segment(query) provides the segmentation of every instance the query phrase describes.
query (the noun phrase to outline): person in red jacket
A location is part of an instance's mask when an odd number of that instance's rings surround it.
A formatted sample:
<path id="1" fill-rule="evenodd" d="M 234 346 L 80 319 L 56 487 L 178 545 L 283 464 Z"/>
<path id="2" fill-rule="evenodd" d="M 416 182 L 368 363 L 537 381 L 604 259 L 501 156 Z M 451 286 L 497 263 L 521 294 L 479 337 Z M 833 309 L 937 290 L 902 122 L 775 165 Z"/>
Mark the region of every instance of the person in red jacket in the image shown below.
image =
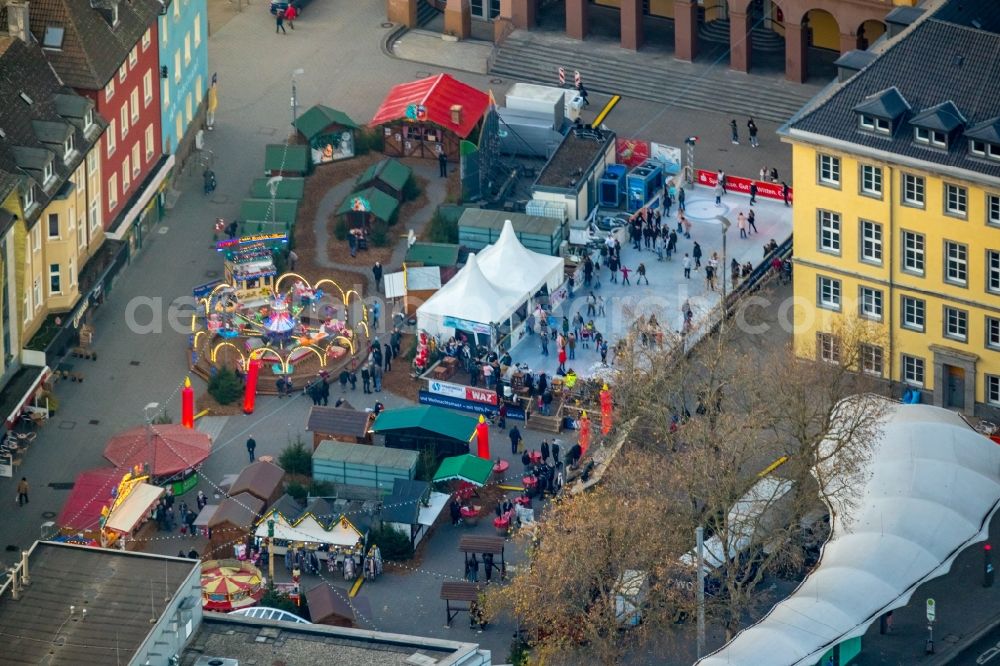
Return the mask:
<path id="1" fill-rule="evenodd" d="M 287 7 L 284 12 L 284 19 L 288 24 L 291 29 L 294 30 L 294 20 L 298 17 L 298 12 L 294 4 L 290 3 Z"/>

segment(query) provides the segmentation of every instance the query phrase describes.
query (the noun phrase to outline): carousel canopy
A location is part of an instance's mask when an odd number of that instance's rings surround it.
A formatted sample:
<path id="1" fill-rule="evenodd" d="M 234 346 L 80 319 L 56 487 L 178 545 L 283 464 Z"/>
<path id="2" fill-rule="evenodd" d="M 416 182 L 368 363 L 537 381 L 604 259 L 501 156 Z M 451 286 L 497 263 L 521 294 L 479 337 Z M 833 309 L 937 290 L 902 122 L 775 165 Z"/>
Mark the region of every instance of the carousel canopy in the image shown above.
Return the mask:
<path id="1" fill-rule="evenodd" d="M 955 558 L 970 545 L 987 538 L 990 521 L 1000 501 L 1000 446 L 970 428 L 956 413 L 938 407 L 892 403 L 866 464 L 855 477 L 834 480 L 850 492 L 831 501 L 832 529 L 817 566 L 792 595 L 774 607 L 761 621 L 737 635 L 730 643 L 697 663 L 703 666 L 738 664 L 780 664 L 811 666 L 839 642 L 864 635 L 870 625 L 888 611 L 905 606 L 920 584 L 948 572 Z M 840 408 L 865 409 L 870 404 L 864 401 Z"/>
<path id="2" fill-rule="evenodd" d="M 489 97 L 486 93 L 459 81 L 447 74 L 439 75 L 397 85 L 391 89 L 376 113 L 370 124 L 376 126 L 408 118 L 407 113 L 409 107 L 423 106 L 426 111 L 426 120 L 454 133 L 461 138 L 467 138 L 484 114 L 489 105 Z M 462 107 L 456 123 L 452 122 L 454 118 L 452 111 L 453 106 Z"/>
<path id="3" fill-rule="evenodd" d="M 493 472 L 493 462 L 470 454 L 445 458 L 432 479 L 434 483 L 457 479 L 468 482 L 478 486 L 484 486 Z"/>
<path id="4" fill-rule="evenodd" d="M 125 534 L 131 533 L 136 526 L 148 513 L 154 504 L 165 492 L 164 488 L 145 483 L 141 483 L 132 489 L 127 498 L 109 515 L 105 528 Z"/>
<path id="5" fill-rule="evenodd" d="M 560 286 L 564 279 L 564 260 L 560 257 L 551 256 L 535 252 L 526 248 L 517 237 L 510 220 L 505 220 L 500 235 L 495 243 L 484 248 L 478 255 L 478 264 L 485 277 L 495 284 L 502 284 L 532 296 L 545 285 L 550 293 Z"/>
<path id="6" fill-rule="evenodd" d="M 102 508 L 112 501 L 111 493 L 122 479 L 123 471 L 112 467 L 84 471 L 77 475 L 72 490 L 59 515 L 56 523 L 59 528 L 73 530 L 85 530 L 96 529 L 99 525 Z"/>
<path id="7" fill-rule="evenodd" d="M 106 446 L 104 453 L 105 458 L 120 468 L 129 469 L 138 465 L 141 469 L 147 468 L 151 477 L 168 477 L 196 467 L 206 460 L 210 454 L 212 441 L 209 436 L 201 432 L 176 424 L 157 424 L 149 427 L 141 426 L 120 433 L 111 438 Z"/>
<path id="8" fill-rule="evenodd" d="M 481 270 L 476 254 L 470 254 L 464 267 L 446 284 L 417 309 L 418 329 L 424 330 L 433 335 L 440 335 L 458 328 L 469 326 L 466 322 L 482 325 L 505 322 L 530 296 L 526 290 L 509 288 L 490 281 Z M 510 267 L 509 277 L 513 277 L 522 267 Z"/>

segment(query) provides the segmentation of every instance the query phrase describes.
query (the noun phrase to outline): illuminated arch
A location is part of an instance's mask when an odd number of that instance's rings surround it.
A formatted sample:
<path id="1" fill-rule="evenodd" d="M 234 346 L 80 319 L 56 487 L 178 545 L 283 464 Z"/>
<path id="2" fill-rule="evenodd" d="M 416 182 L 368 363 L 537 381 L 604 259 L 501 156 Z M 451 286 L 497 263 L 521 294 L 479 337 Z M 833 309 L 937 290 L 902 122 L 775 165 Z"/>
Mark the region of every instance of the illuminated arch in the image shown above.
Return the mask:
<path id="1" fill-rule="evenodd" d="M 313 287 L 314 290 L 319 290 L 322 285 L 326 284 L 330 284 L 334 286 L 338 291 L 342 300 L 344 300 L 346 297 L 344 290 L 340 286 L 340 285 L 331 279 L 327 278 L 323 278 L 316 283 Z"/>
<path id="2" fill-rule="evenodd" d="M 228 341 L 224 341 L 216 345 L 212 350 L 210 357 L 212 363 L 216 363 L 218 351 L 222 348 L 227 346 L 233 349 L 237 354 L 240 359 L 241 366 L 246 367 L 246 359 L 238 347 L 234 344 Z"/>
<path id="3" fill-rule="evenodd" d="M 192 343 L 192 349 L 197 351 L 198 345 L 199 337 L 203 335 L 207 335 L 207 331 L 201 330 L 203 331 L 197 331 L 194 335 Z"/>
<path id="4" fill-rule="evenodd" d="M 354 328 L 362 328 L 364 332 L 365 338 L 366 340 L 370 340 L 371 336 L 368 325 L 367 325 L 366 321 L 361 321 L 356 324 Z"/>
<path id="5" fill-rule="evenodd" d="M 316 355 L 320 362 L 321 367 L 326 367 L 326 355 L 319 349 L 313 345 L 302 345 L 291 351 L 288 356 L 289 360 L 291 358 L 291 354 L 298 349 L 304 349 L 310 351 Z M 286 371 L 292 363 L 290 360 L 286 362 Z"/>
<path id="6" fill-rule="evenodd" d="M 361 296 L 355 289 L 351 289 L 346 292 L 343 292 L 343 298 L 345 306 L 348 306 L 350 302 L 350 297 L 352 293 L 358 300 L 361 300 Z"/>
<path id="7" fill-rule="evenodd" d="M 269 353 L 273 355 L 280 365 L 284 368 L 286 362 L 279 352 L 272 348 L 266 346 L 255 349 L 251 351 L 248 357 L 249 360 L 259 359 L 263 360 L 264 356 Z"/>
<path id="8" fill-rule="evenodd" d="M 288 272 L 283 274 L 274 282 L 273 291 L 276 293 L 280 292 L 280 288 L 283 281 L 287 278 L 296 278 L 301 281 L 308 287 L 311 289 L 312 287 L 308 279 L 296 273 Z"/>
<path id="9" fill-rule="evenodd" d="M 355 345 L 351 339 L 341 335 L 339 335 L 334 337 L 331 343 L 327 346 L 326 351 L 328 353 L 330 348 L 336 343 L 341 341 L 345 342 L 352 356 L 355 352 Z"/>

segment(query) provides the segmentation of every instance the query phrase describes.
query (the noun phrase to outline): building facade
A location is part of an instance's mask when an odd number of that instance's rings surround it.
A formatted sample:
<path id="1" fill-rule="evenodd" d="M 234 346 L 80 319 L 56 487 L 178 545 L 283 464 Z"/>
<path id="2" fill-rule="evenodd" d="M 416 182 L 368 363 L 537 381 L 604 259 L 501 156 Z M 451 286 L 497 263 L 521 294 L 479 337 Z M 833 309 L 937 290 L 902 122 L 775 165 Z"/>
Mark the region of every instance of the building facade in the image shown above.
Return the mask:
<path id="1" fill-rule="evenodd" d="M 839 354 L 838 334 L 847 319 L 867 320 L 878 332 L 877 343 L 864 348 L 860 369 L 923 391 L 925 401 L 971 414 L 1000 409 L 1000 74 L 991 58 L 1000 48 L 1000 8 L 988 8 L 978 15 L 954 1 L 902 34 L 879 58 L 789 125 L 783 138 L 792 144 L 796 205 L 794 212 L 794 296 L 806 305 L 797 307 L 795 341 L 799 355 L 834 362 Z"/>
<path id="2" fill-rule="evenodd" d="M 164 154 L 185 153 L 183 149 L 179 150 L 190 129 L 199 125 L 195 120 L 200 117 L 199 112 L 209 84 L 208 63 L 208 41 L 207 0 L 169 0 L 158 22 L 159 40 L 160 82 L 162 149 Z"/>

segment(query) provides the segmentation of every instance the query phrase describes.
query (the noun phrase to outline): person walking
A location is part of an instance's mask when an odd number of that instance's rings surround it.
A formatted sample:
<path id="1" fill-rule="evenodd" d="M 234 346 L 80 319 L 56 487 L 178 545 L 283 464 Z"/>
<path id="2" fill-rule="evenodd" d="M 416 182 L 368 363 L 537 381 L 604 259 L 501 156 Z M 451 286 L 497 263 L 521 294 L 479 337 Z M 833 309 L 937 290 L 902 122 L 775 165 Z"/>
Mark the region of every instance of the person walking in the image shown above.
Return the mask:
<path id="1" fill-rule="evenodd" d="M 781 192 L 784 203 L 786 207 L 790 206 L 790 193 L 789 188 L 786 182 L 782 180 L 781 185 Z"/>
<path id="2" fill-rule="evenodd" d="M 367 364 L 362 367 L 361 376 L 363 387 L 363 393 L 367 394 L 371 394 L 371 373 L 368 365 Z"/>
<path id="3" fill-rule="evenodd" d="M 597 316 L 602 317 L 606 316 L 605 305 L 605 300 L 602 295 L 597 295 Z"/>
<path id="4" fill-rule="evenodd" d="M 276 25 L 276 35 L 279 31 L 283 34 L 287 34 L 284 27 L 284 10 L 278 9 L 275 15 Z"/>
<path id="5" fill-rule="evenodd" d="M 731 143 L 734 145 L 739 145 L 738 127 L 735 119 L 731 119 L 730 125 L 731 133 Z"/>
<path id="6" fill-rule="evenodd" d="M 587 316 L 596 316 L 596 297 L 593 291 L 590 291 L 587 297 Z"/>
<path id="7" fill-rule="evenodd" d="M 291 29 L 294 30 L 294 21 L 298 15 L 298 11 L 293 3 L 289 3 L 288 7 L 284 10 L 284 19 L 288 24 Z"/>
<path id="8" fill-rule="evenodd" d="M 452 497 L 449 508 L 452 526 L 457 526 L 461 521 L 461 506 L 456 497 Z"/>
<path id="9" fill-rule="evenodd" d="M 686 199 L 685 190 L 682 185 L 682 187 L 678 188 L 677 193 L 678 212 L 683 213 L 686 208 Z"/>
<path id="10" fill-rule="evenodd" d="M 558 356 L 557 356 L 559 364 L 558 363 L 557 373 L 560 374 L 565 375 L 567 371 L 566 372 L 567 351 L 565 346 L 560 346 L 558 352 Z"/>
<path id="11" fill-rule="evenodd" d="M 26 477 L 22 477 L 17 486 L 17 501 L 19 506 L 22 507 L 29 502 L 28 492 L 29 494 L 29 485 Z"/>
<path id="12" fill-rule="evenodd" d="M 756 204 L 756 198 L 758 191 L 756 181 L 751 181 L 749 192 L 750 192 L 750 205 Z"/>
<path id="13" fill-rule="evenodd" d="M 567 337 L 567 341 L 566 345 L 568 352 L 568 360 L 575 360 L 575 352 L 577 340 L 576 334 L 572 331 Z"/>
<path id="14" fill-rule="evenodd" d="M 438 155 L 439 177 L 443 178 L 447 178 L 447 173 L 448 159 L 447 154 L 442 150 Z"/>
<path id="15" fill-rule="evenodd" d="M 384 372 L 391 372 L 391 363 L 393 356 L 392 349 L 388 343 L 384 343 L 383 346 L 384 368 Z"/>
<path id="16" fill-rule="evenodd" d="M 548 330 L 546 326 L 542 331 L 539 337 L 541 345 L 541 352 L 542 356 L 548 356 L 548 345 L 549 341 Z"/>
<path id="17" fill-rule="evenodd" d="M 724 193 L 724 189 L 722 183 L 718 181 L 714 189 L 715 203 L 716 207 L 722 207 L 721 200 Z"/>
<path id="18" fill-rule="evenodd" d="M 511 451 L 512 455 L 516 455 L 520 447 L 523 438 L 519 430 L 515 424 L 509 431 L 509 437 L 511 444 Z"/>
<path id="19" fill-rule="evenodd" d="M 691 275 L 691 271 L 692 261 L 688 253 L 685 253 L 682 262 L 683 269 L 685 278 L 690 279 Z"/>
<path id="20" fill-rule="evenodd" d="M 735 290 L 738 284 L 740 278 L 740 274 L 741 270 L 740 265 L 737 259 L 733 258 L 730 266 L 731 280 L 732 288 Z"/>
<path id="21" fill-rule="evenodd" d="M 708 259 L 705 272 L 707 285 L 711 291 L 716 291 L 716 276 L 718 269 L 718 261 L 716 253 L 713 253 L 711 257 Z"/>
<path id="22" fill-rule="evenodd" d="M 750 117 L 747 123 L 748 132 L 750 145 L 754 148 L 758 147 L 759 145 L 757 137 L 758 131 L 757 125 L 752 117 Z"/>
<path id="23" fill-rule="evenodd" d="M 255 459 L 255 451 L 257 444 L 255 440 L 252 435 L 251 435 L 246 442 L 246 448 L 248 452 L 250 462 L 253 462 Z"/>
<path id="24" fill-rule="evenodd" d="M 739 233 L 742 240 L 748 238 L 747 229 L 746 215 L 741 211 L 737 215 Z"/>
<path id="25" fill-rule="evenodd" d="M 542 458 L 542 462 L 546 464 L 550 455 L 550 447 L 547 439 L 543 439 L 543 440 L 540 446 L 540 451 Z"/>
<path id="26" fill-rule="evenodd" d="M 750 208 L 747 217 L 747 224 L 749 229 L 752 229 L 753 233 L 759 233 L 755 225 L 755 212 L 753 208 Z"/>
<path id="27" fill-rule="evenodd" d="M 699 243 L 695 240 L 692 251 L 692 256 L 694 260 L 694 269 L 698 271 L 701 267 L 702 250 Z"/>
<path id="28" fill-rule="evenodd" d="M 323 406 L 328 406 L 328 404 L 330 393 L 330 383 L 327 377 L 323 376 L 320 381 L 319 390 L 319 394 L 320 400 Z M 350 382 L 350 373 L 348 379 Z"/>
<path id="29" fill-rule="evenodd" d="M 382 288 L 383 268 L 380 262 L 376 261 L 373 266 L 371 270 L 374 278 L 375 284 L 376 292 L 380 292 Z"/>
<path id="30" fill-rule="evenodd" d="M 632 270 L 626 267 L 627 266 L 622 265 L 620 269 L 622 274 L 622 284 L 623 286 L 627 284 L 631 286 L 629 279 L 629 274 Z"/>
<path id="31" fill-rule="evenodd" d="M 717 183 L 721 185 L 724 194 L 728 194 L 728 186 L 726 174 L 724 170 L 720 169 L 717 172 Z"/>
<path id="32" fill-rule="evenodd" d="M 637 279 L 636 286 L 638 286 L 641 280 L 645 280 L 646 285 L 649 285 L 648 279 L 646 273 L 646 268 L 644 263 L 640 262 L 638 266 L 636 271 L 637 275 Z"/>
<path id="33" fill-rule="evenodd" d="M 383 373 L 381 365 L 377 364 L 372 367 L 372 376 L 374 387 L 374 392 L 382 392 L 382 381 Z"/>
<path id="34" fill-rule="evenodd" d="M 609 257 L 608 266 L 611 273 L 611 277 L 610 281 L 613 283 L 617 283 L 617 273 L 619 269 L 619 260 L 617 254 L 613 254 Z"/>

